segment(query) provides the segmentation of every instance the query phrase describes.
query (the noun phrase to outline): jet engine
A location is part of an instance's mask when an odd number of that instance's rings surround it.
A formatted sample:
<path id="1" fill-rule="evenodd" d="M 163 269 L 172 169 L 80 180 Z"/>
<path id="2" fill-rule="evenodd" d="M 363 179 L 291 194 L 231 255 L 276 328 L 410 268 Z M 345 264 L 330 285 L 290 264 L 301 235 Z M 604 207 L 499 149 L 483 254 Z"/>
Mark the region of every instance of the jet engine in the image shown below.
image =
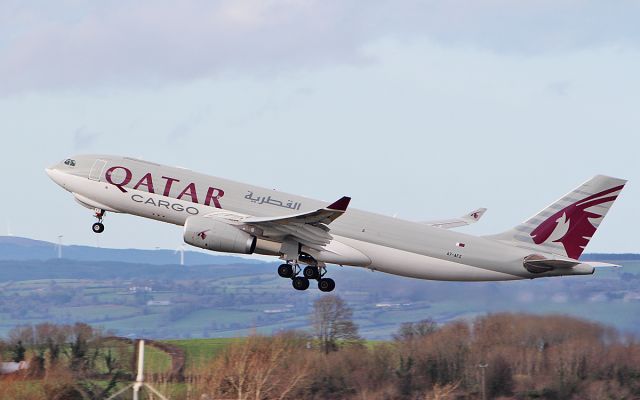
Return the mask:
<path id="1" fill-rule="evenodd" d="M 256 246 L 256 237 L 251 235 L 228 223 L 218 219 L 195 216 L 186 219 L 184 227 L 184 241 L 189 244 L 204 249 L 221 252 L 231 253 L 252 254 Z"/>

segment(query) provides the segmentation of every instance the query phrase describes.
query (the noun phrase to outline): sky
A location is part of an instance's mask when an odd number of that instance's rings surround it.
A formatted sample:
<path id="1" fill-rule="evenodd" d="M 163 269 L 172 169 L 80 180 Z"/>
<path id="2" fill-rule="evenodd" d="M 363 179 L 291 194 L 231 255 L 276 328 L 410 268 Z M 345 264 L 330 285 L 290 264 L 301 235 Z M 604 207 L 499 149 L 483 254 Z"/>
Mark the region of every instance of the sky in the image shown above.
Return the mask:
<path id="1" fill-rule="evenodd" d="M 98 237 L 91 232 L 93 216 L 44 175 L 44 168 L 77 153 L 100 153 L 126 155 L 329 201 L 348 195 L 353 198 L 351 206 L 415 221 L 454 217 L 481 206 L 490 209 L 480 223 L 461 229 L 472 234 L 492 234 L 511 228 L 594 175 L 605 174 L 630 180 L 588 248 L 587 252 L 640 252 L 637 232 L 640 227 L 640 131 L 640 3 L 566 0 L 543 1 L 463 0 L 441 1 L 342 0 L 100 1 L 41 1 L 1 0 L 0 5 L 0 183 L 0 220 L 6 227 L 2 233 L 53 241 L 60 235 L 64 244 L 86 244 L 106 247 L 177 248 L 182 242 L 181 228 L 128 215 L 107 215 L 105 232 Z"/>

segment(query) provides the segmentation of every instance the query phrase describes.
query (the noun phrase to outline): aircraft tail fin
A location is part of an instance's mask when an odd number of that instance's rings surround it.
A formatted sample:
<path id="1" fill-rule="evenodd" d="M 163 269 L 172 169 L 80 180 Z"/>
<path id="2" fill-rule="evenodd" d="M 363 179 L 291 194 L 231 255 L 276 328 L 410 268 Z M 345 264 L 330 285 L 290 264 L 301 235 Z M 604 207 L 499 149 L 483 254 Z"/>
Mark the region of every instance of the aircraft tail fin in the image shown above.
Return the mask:
<path id="1" fill-rule="evenodd" d="M 626 183 L 626 180 L 601 175 L 597 175 L 564 196 L 521 224 L 501 234 L 490 236 L 491 238 L 508 242 L 514 245 L 568 257 L 577 260 L 582 253 Z"/>

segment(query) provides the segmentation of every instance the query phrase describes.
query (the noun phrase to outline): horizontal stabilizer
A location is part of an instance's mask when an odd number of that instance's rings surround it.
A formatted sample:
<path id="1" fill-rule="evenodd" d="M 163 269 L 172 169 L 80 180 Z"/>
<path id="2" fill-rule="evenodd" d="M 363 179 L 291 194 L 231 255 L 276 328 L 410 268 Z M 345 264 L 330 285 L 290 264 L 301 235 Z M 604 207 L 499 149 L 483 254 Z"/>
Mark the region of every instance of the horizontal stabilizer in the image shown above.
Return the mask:
<path id="1" fill-rule="evenodd" d="M 533 254 L 524 259 L 523 264 L 527 271 L 537 274 L 557 270 L 566 270 L 570 269 L 574 271 L 578 274 L 592 274 L 596 265 L 594 264 L 606 264 L 604 263 L 592 263 L 573 260 L 553 259 L 549 259 L 539 255 Z"/>
<path id="2" fill-rule="evenodd" d="M 593 261 L 595 262 L 586 261 L 582 261 L 581 263 L 590 265 L 591 266 L 595 268 L 622 268 L 622 266 L 620 265 L 608 263 Z"/>

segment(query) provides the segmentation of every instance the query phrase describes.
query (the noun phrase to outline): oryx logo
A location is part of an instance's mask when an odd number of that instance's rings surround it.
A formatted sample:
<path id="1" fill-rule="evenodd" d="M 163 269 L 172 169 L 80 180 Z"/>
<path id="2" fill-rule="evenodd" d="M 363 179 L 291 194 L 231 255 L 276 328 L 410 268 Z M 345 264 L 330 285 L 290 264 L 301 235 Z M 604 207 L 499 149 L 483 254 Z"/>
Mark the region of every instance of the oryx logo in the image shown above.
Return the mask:
<path id="1" fill-rule="evenodd" d="M 590 219 L 597 219 L 603 216 L 591 211 L 587 211 L 590 207 L 614 201 L 618 196 L 610 194 L 620 191 L 624 185 L 621 185 L 589 196 L 562 209 L 549 217 L 529 234 L 537 245 L 547 242 L 551 242 L 562 243 L 568 256 L 577 260 L 595 232 L 597 228 L 591 223 Z"/>
<path id="2" fill-rule="evenodd" d="M 206 231 L 202 231 L 198 233 L 197 232 L 197 236 L 201 238 L 203 240 L 205 240 L 207 236 L 207 232 L 211 231 L 209 230 L 204 230 Z"/>

